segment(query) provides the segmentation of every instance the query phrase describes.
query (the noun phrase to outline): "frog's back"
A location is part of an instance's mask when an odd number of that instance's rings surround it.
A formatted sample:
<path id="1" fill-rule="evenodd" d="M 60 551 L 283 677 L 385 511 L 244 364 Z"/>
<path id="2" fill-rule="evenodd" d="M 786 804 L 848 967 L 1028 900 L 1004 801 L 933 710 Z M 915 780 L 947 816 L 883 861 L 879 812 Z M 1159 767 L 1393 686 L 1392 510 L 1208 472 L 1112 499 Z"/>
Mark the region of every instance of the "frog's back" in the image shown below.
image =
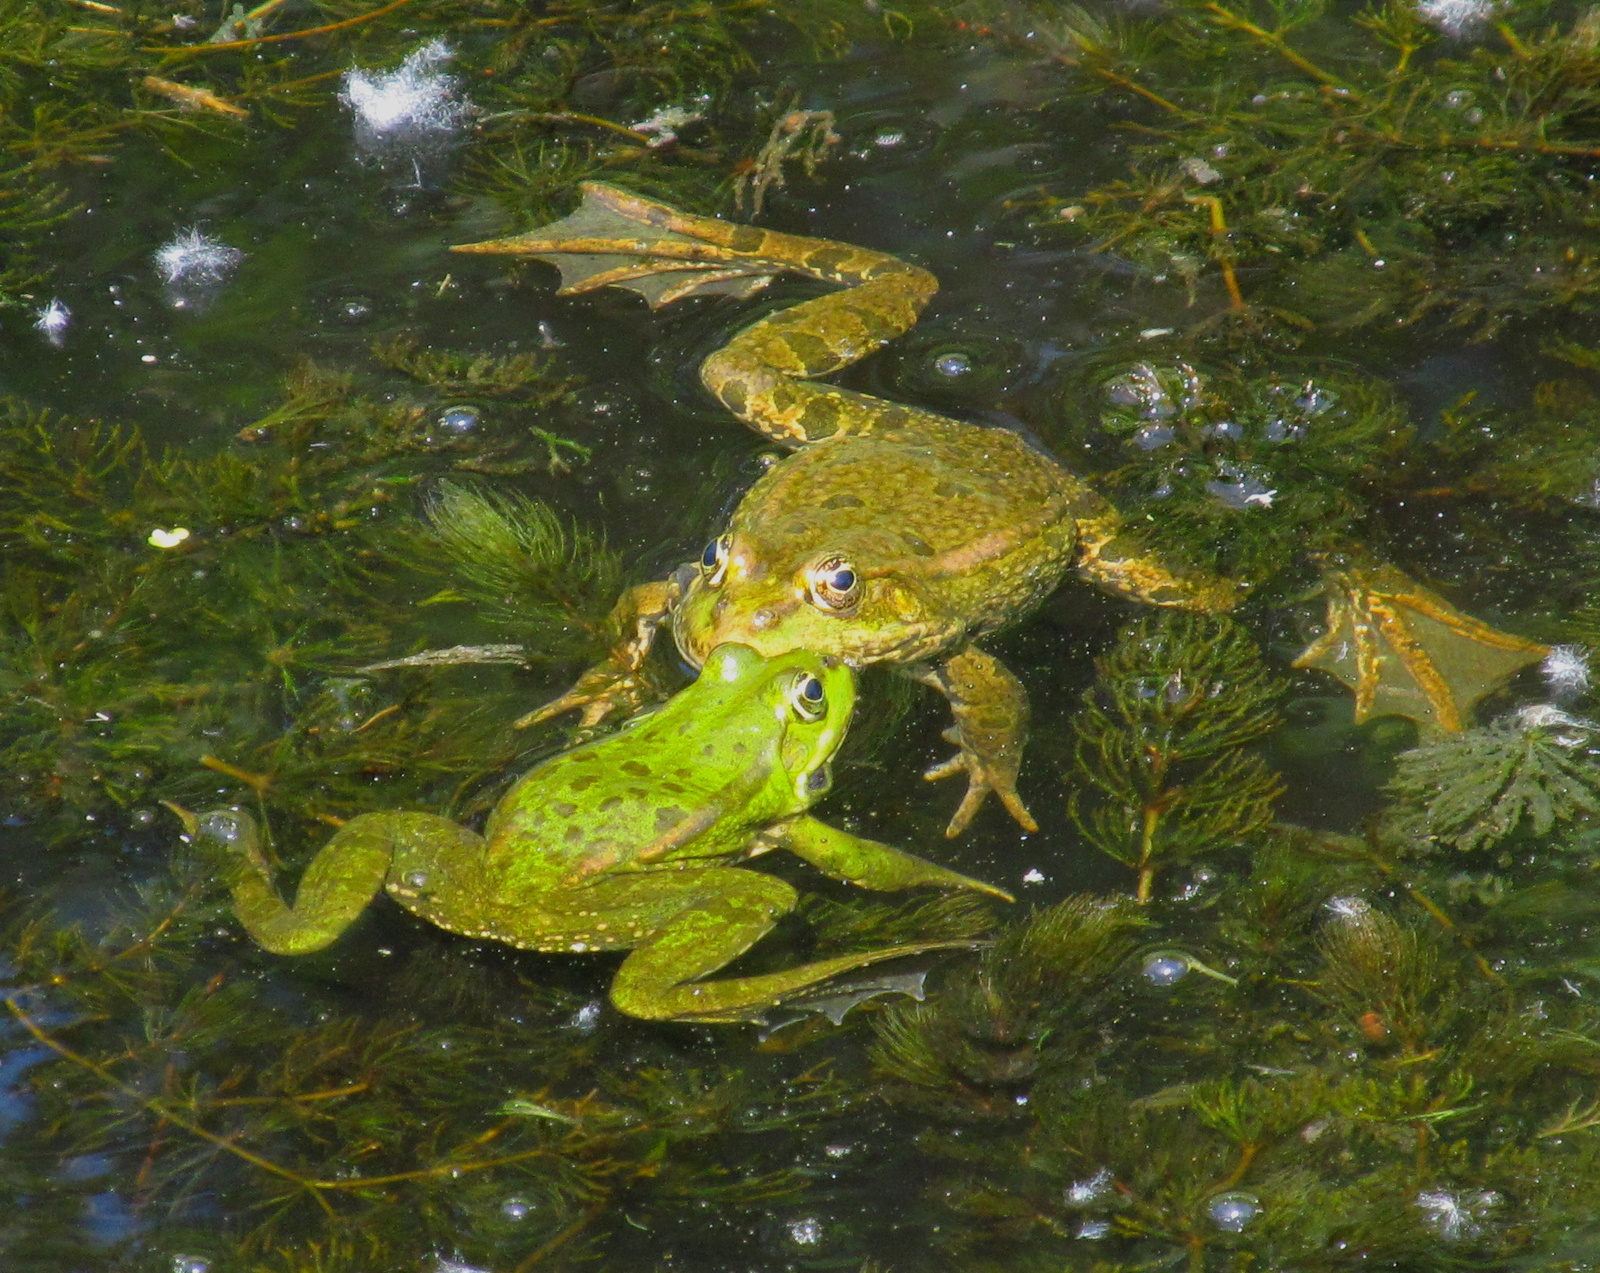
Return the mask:
<path id="1" fill-rule="evenodd" d="M 798 562 L 821 553 L 838 553 L 858 563 L 887 564 L 932 588 L 973 589 L 1007 610 L 1003 594 L 1017 590 L 1016 605 L 1026 606 L 1051 589 L 1066 566 L 1074 531 L 1072 514 L 1084 488 L 1067 470 L 1011 430 L 967 424 L 925 412 L 906 411 L 906 426 L 858 435 L 842 433 L 801 448 L 766 473 L 737 508 L 731 527 L 734 537 L 753 546 L 764 560 Z"/>
<path id="2" fill-rule="evenodd" d="M 573 884 L 592 874 L 635 864 L 642 867 L 686 856 L 720 856 L 741 849 L 761 811 L 743 800 L 735 779 L 740 772 L 760 772 L 768 762 L 770 742 L 760 718 L 724 720 L 721 731 L 710 731 L 690 713 L 678 711 L 645 718 L 633 727 L 552 758 L 520 779 L 497 808 L 485 832 L 492 866 L 509 883 L 517 878 L 557 879 Z"/>

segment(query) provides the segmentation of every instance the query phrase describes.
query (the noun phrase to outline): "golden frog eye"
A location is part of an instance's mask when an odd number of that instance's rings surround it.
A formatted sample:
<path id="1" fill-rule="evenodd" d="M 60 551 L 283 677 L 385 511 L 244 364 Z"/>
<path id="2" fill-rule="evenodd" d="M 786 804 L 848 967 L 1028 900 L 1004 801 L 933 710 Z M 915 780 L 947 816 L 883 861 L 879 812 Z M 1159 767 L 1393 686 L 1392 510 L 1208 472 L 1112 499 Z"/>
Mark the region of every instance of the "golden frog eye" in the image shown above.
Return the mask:
<path id="1" fill-rule="evenodd" d="M 854 606 L 860 598 L 861 582 L 858 574 L 846 560 L 840 557 L 829 557 L 807 570 L 806 578 L 807 592 L 812 604 L 829 611 L 844 611 Z"/>
<path id="2" fill-rule="evenodd" d="M 822 719 L 826 710 L 825 690 L 820 679 L 809 673 L 801 673 L 795 678 L 790 691 L 790 702 L 796 714 L 804 721 L 813 723 Z"/>
<path id="3" fill-rule="evenodd" d="M 729 559 L 729 537 L 724 535 L 710 542 L 706 547 L 700 560 L 700 567 L 710 586 L 719 586 L 725 577 Z"/>

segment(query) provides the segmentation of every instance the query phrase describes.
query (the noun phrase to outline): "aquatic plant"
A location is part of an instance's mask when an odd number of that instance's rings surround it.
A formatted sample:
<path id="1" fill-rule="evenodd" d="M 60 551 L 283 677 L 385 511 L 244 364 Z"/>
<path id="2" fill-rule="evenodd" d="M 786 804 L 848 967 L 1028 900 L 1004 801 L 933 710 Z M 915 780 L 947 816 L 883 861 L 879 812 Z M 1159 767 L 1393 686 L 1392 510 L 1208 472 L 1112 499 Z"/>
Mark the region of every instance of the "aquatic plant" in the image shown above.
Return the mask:
<path id="1" fill-rule="evenodd" d="M 1283 783 L 1248 746 L 1273 731 L 1280 692 L 1247 634 L 1230 620 L 1182 614 L 1160 614 L 1135 621 L 1097 663 L 1097 678 L 1073 723 L 1076 737 L 1068 807 L 1074 822 L 1093 846 L 1136 872 L 1136 898 L 1143 903 L 1153 899 L 1157 873 L 1211 851 L 1240 843 L 1269 823 Z"/>

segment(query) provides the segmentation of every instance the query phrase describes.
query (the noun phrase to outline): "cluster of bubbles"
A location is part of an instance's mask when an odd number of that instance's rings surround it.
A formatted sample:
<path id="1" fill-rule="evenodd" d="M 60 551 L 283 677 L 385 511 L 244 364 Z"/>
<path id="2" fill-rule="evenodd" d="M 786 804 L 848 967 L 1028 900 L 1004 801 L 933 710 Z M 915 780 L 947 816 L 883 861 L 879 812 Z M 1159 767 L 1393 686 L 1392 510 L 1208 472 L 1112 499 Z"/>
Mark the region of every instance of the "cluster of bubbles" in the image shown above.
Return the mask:
<path id="1" fill-rule="evenodd" d="M 1421 1210 L 1424 1225 L 1446 1241 L 1462 1241 L 1481 1237 L 1486 1222 L 1500 1203 L 1500 1195 L 1492 1191 L 1462 1191 L 1435 1189 L 1420 1192 L 1415 1199 L 1415 1205 Z"/>
<path id="2" fill-rule="evenodd" d="M 1186 458 L 1173 463 L 1152 492 L 1159 498 L 1172 494 L 1174 480 L 1192 474 L 1187 458 L 1196 448 L 1212 455 L 1202 483 L 1206 493 L 1220 506 L 1235 511 L 1270 508 L 1277 493 L 1268 470 L 1243 458 L 1254 447 L 1279 448 L 1306 438 L 1315 420 L 1336 406 L 1335 395 L 1309 381 L 1299 385 L 1277 382 L 1268 388 L 1267 399 L 1242 417 L 1224 412 L 1222 405 L 1206 393 L 1202 377 L 1186 363 L 1163 368 L 1141 360 L 1108 381 L 1103 389 L 1109 408 L 1104 424 L 1137 450 L 1154 455 L 1176 444 L 1189 443 L 1173 452 Z"/>

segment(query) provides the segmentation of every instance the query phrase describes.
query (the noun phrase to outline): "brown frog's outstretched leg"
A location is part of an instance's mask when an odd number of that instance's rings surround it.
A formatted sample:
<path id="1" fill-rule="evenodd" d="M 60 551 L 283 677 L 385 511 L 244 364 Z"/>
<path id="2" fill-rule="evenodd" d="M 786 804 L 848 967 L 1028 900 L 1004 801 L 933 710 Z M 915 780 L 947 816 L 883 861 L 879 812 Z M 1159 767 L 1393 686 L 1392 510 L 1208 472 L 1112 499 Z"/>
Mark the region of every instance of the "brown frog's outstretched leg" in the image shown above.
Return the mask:
<path id="1" fill-rule="evenodd" d="M 1117 594 L 1142 603 L 1185 608 L 1208 613 L 1231 611 L 1239 597 L 1239 586 L 1227 580 L 1199 572 L 1182 573 L 1155 558 L 1125 527 L 1121 517 L 1109 503 L 1085 488 L 1076 503 L 1083 509 L 1076 515 L 1079 549 L 1078 572 L 1087 580 Z"/>
<path id="2" fill-rule="evenodd" d="M 676 578 L 630 587 L 615 604 L 608 618 L 608 628 L 617 638 L 606 658 L 584 673 L 570 691 L 514 721 L 514 727 L 520 729 L 536 725 L 570 710 L 581 709 L 580 730 L 590 730 L 620 708 L 630 716 L 652 697 L 652 689 L 642 670 L 658 631 L 668 619 L 681 590 Z"/>
<path id="3" fill-rule="evenodd" d="M 794 887 L 772 876 L 729 866 L 641 872 L 552 895 L 537 923 L 536 948 L 587 950 L 632 947 L 611 984 L 611 1000 L 620 1011 L 643 1019 L 717 1023 L 756 1021 L 772 1008 L 839 975 L 886 960 L 942 949 L 971 949 L 975 943 L 961 939 L 906 944 L 826 959 L 767 974 L 704 981 L 754 946 L 798 900 Z M 560 935 L 555 927 L 564 915 L 572 932 Z"/>
<path id="4" fill-rule="evenodd" d="M 1449 731 L 1463 730 L 1472 705 L 1519 670 L 1547 656 L 1549 647 L 1507 634 L 1465 614 L 1391 565 L 1355 560 L 1340 554 L 1319 558 L 1327 593 L 1327 630 L 1296 659 L 1294 666 L 1318 668 L 1332 674 L 1355 690 L 1355 718 L 1358 724 L 1375 715 L 1396 714 Z"/>
<path id="5" fill-rule="evenodd" d="M 689 214 L 602 184 L 585 184 L 579 211 L 530 234 L 456 247 L 455 251 L 532 255 L 561 268 L 564 294 L 614 285 L 637 291 L 657 307 L 696 293 L 749 295 L 782 273 L 797 274 L 847 288 L 794 306 L 747 327 L 701 364 L 702 381 L 735 415 L 775 442 L 796 447 L 844 429 L 859 433 L 917 418 L 916 409 L 826 385 L 804 383 L 859 361 L 911 327 L 938 286 L 933 274 L 891 256 L 841 242 L 789 235 Z"/>
<path id="6" fill-rule="evenodd" d="M 1016 792 L 1016 781 L 1027 736 L 1028 704 L 1024 688 L 1003 664 L 971 644 L 936 666 L 914 669 L 914 677 L 940 691 L 949 702 L 955 723 L 943 737 L 960 748 L 956 756 L 927 770 L 924 776 L 930 782 L 966 773 L 969 787 L 946 829 L 947 837 L 956 837 L 966 829 L 991 790 L 998 795 L 1008 812 L 1028 832 L 1039 828 Z"/>

